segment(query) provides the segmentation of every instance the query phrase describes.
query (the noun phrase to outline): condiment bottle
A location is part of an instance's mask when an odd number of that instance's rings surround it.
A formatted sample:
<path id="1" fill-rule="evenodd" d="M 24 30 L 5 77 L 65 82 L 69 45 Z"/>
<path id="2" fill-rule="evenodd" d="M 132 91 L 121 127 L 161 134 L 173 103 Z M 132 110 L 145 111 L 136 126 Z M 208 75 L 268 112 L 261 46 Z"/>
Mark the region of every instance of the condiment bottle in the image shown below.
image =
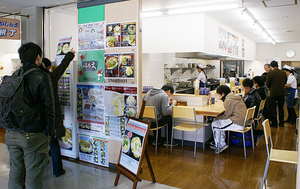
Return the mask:
<path id="1" fill-rule="evenodd" d="M 194 86 L 194 93 L 195 95 L 199 95 L 199 88 L 200 82 L 197 80 L 195 80 L 193 84 Z"/>

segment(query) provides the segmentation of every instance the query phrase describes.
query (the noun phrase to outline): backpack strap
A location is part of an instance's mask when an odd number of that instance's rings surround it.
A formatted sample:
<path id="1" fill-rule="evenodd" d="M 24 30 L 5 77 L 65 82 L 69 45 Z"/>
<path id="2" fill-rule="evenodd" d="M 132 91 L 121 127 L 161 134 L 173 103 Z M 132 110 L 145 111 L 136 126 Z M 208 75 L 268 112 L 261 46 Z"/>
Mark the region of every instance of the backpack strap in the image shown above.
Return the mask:
<path id="1" fill-rule="evenodd" d="M 32 68 L 30 69 L 21 75 L 23 76 L 23 77 L 31 72 L 35 70 L 37 70 L 37 68 Z M 23 69 L 22 68 L 22 70 L 23 70 Z M 22 72 L 22 71 L 21 70 L 21 72 Z"/>

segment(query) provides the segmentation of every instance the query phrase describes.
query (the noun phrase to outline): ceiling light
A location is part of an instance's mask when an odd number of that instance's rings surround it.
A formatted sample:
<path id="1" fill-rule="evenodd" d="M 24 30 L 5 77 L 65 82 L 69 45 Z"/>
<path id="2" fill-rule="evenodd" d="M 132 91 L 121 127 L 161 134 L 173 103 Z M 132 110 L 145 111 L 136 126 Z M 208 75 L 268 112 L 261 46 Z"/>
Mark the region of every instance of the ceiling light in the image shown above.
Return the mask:
<path id="1" fill-rule="evenodd" d="M 163 12 L 159 11 L 154 11 L 156 12 L 143 12 L 142 15 L 143 18 L 154 17 L 163 15 Z"/>

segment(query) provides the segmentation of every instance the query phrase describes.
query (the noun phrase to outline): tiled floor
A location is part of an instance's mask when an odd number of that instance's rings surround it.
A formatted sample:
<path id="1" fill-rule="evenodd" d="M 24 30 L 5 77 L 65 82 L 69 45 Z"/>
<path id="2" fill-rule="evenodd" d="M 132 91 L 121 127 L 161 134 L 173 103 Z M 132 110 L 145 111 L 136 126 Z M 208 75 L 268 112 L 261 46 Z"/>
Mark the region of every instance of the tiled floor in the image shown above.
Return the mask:
<path id="1" fill-rule="evenodd" d="M 116 175 L 116 173 L 89 166 L 79 164 L 69 161 L 63 160 L 64 167 L 66 170 L 66 174 L 54 179 L 52 175 L 52 170 L 51 161 L 46 167 L 44 175 L 44 189 L 97 189 L 132 189 L 132 182 L 122 175 L 121 176 L 117 187 L 114 186 L 114 182 Z M 0 143 L 0 189 L 7 189 L 8 176 L 9 172 L 9 167 L 8 163 L 9 155 L 5 144 Z M 170 187 L 165 185 L 149 182 L 151 181 L 142 180 L 142 182 L 139 182 L 137 186 L 138 189 L 175 189 L 174 187 Z"/>

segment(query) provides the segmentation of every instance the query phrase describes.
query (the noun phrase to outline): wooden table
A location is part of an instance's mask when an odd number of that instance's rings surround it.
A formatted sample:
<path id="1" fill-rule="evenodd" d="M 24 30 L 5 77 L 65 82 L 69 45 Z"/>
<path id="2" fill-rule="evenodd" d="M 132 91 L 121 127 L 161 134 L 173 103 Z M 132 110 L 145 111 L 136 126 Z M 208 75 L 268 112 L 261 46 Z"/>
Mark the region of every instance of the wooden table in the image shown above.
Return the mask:
<path id="1" fill-rule="evenodd" d="M 195 109 L 196 115 L 209 116 L 216 117 L 225 111 L 224 104 L 223 106 L 223 101 L 219 100 L 220 101 L 215 102 L 215 104 L 206 105 L 202 106 L 185 106 L 188 107 L 194 107 Z"/>

